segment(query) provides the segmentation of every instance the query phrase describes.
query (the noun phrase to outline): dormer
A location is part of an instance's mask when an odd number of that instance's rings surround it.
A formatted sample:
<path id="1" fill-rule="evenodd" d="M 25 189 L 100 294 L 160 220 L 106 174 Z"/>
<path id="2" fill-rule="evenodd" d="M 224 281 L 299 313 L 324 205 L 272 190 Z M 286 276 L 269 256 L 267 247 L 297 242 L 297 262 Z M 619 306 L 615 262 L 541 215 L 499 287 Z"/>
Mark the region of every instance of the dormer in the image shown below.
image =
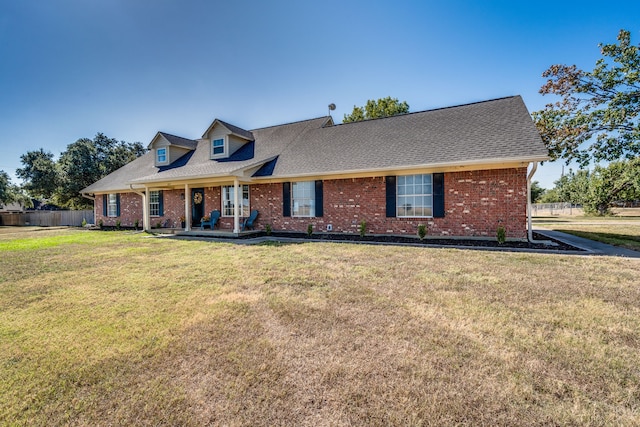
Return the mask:
<path id="1" fill-rule="evenodd" d="M 201 140 L 207 141 L 209 148 L 209 155 L 212 160 L 226 159 L 230 157 L 248 143 L 254 140 L 253 134 L 250 132 L 217 119 L 215 120 L 203 135 Z"/>
<path id="2" fill-rule="evenodd" d="M 155 167 L 160 167 L 167 166 L 191 151 L 195 150 L 198 142 L 184 138 L 161 132 L 159 131 L 148 146 L 148 149 L 154 152 L 155 162 Z"/>

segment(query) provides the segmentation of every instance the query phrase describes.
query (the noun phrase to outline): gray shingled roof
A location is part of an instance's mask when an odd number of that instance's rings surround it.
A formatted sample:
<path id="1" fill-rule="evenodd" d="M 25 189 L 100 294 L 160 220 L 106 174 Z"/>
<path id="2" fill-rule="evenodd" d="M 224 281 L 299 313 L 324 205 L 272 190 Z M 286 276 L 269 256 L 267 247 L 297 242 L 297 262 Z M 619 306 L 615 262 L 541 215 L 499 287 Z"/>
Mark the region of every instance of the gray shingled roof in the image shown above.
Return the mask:
<path id="1" fill-rule="evenodd" d="M 158 132 L 162 135 L 173 145 L 179 146 L 193 150 L 197 147 L 197 141 L 177 136 L 162 132 Z"/>
<path id="2" fill-rule="evenodd" d="M 339 174 L 347 172 L 396 170 L 470 164 L 479 165 L 507 161 L 520 161 L 524 162 L 546 160 L 548 153 L 520 96 L 511 97 L 354 123 L 323 127 L 330 118 L 326 117 L 252 130 L 251 135 L 255 141 L 253 159 L 234 162 L 223 162 L 209 159 L 210 149 L 208 141 L 200 141 L 186 165 L 161 171 L 154 166 L 154 156 L 149 153 L 122 168 L 85 189 L 84 193 L 104 192 L 129 189 L 129 184 L 137 184 L 231 175 L 235 172 L 261 165 L 277 157 L 277 161 L 270 179 Z M 229 124 L 219 121 L 233 132 Z"/>
<path id="3" fill-rule="evenodd" d="M 253 134 L 249 131 L 243 129 L 218 119 L 219 124 L 220 123 L 228 129 L 233 133 L 237 135 L 245 138 L 248 140 L 254 140 L 254 138 Z"/>

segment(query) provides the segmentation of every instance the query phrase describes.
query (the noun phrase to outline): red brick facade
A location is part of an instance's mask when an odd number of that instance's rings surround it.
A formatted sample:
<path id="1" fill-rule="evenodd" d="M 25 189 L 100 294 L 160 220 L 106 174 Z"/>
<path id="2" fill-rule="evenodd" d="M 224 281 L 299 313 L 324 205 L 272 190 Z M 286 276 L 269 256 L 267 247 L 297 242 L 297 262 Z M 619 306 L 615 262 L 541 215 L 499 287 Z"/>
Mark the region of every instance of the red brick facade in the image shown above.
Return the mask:
<path id="1" fill-rule="evenodd" d="M 527 203 L 526 180 L 527 168 L 518 168 L 444 173 L 445 213 L 444 218 L 386 218 L 386 177 L 323 180 L 323 216 L 310 218 L 283 217 L 282 194 L 283 183 L 249 185 L 250 208 L 260 212 L 256 222 L 256 229 L 263 229 L 267 223 L 275 230 L 306 231 L 309 224 L 313 225 L 315 231 L 325 231 L 330 223 L 334 232 L 358 233 L 359 222 L 366 221 L 368 234 L 416 234 L 418 225 L 426 224 L 430 236 L 458 236 L 495 237 L 498 226 L 504 226 L 509 238 L 526 238 L 526 209 Z M 118 218 L 123 226 L 132 226 L 136 218 L 142 225 L 142 197 L 133 193 L 122 193 L 121 198 L 121 216 L 117 218 L 105 218 L 102 214 L 102 197 L 96 197 L 96 221 L 103 220 L 104 225 L 114 225 Z M 169 227 L 180 227 L 180 218 L 184 213 L 183 189 L 163 192 L 164 216 L 151 218 L 151 226 L 159 224 Z M 204 210 L 206 214 L 215 209 L 221 210 L 221 187 L 205 187 Z M 233 230 L 233 218 L 221 217 L 220 230 Z"/>

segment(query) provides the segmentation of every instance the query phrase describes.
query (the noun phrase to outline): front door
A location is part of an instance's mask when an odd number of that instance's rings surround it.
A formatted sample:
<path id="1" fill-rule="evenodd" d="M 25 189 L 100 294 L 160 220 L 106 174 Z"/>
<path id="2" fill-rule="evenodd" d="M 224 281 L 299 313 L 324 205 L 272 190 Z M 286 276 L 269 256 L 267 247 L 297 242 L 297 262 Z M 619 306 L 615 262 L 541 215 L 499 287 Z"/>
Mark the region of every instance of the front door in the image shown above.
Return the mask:
<path id="1" fill-rule="evenodd" d="M 192 199 L 192 226 L 195 227 L 200 226 L 201 218 L 205 215 L 204 208 L 204 188 L 194 188 L 191 195 Z"/>

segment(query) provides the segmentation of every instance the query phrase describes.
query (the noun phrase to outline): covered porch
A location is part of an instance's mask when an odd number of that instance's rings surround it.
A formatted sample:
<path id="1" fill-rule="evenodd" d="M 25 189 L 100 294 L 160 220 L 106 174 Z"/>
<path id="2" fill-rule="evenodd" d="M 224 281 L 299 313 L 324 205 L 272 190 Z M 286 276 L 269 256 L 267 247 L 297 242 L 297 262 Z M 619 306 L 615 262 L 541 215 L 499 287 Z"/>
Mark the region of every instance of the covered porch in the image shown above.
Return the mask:
<path id="1" fill-rule="evenodd" d="M 178 183 L 168 182 L 147 183 L 137 188 L 132 187 L 133 192 L 141 197 L 143 218 L 142 222 L 144 230 L 149 231 L 161 229 L 166 231 L 170 234 L 181 232 L 197 235 L 225 237 L 239 237 L 252 230 L 242 231 L 242 225 L 245 219 L 250 213 L 249 208 L 248 187 L 251 180 L 249 177 L 213 177 L 206 180 L 191 180 Z M 208 228 L 200 229 L 201 222 L 210 216 L 213 211 L 219 211 L 221 215 L 216 228 L 212 230 Z"/>

